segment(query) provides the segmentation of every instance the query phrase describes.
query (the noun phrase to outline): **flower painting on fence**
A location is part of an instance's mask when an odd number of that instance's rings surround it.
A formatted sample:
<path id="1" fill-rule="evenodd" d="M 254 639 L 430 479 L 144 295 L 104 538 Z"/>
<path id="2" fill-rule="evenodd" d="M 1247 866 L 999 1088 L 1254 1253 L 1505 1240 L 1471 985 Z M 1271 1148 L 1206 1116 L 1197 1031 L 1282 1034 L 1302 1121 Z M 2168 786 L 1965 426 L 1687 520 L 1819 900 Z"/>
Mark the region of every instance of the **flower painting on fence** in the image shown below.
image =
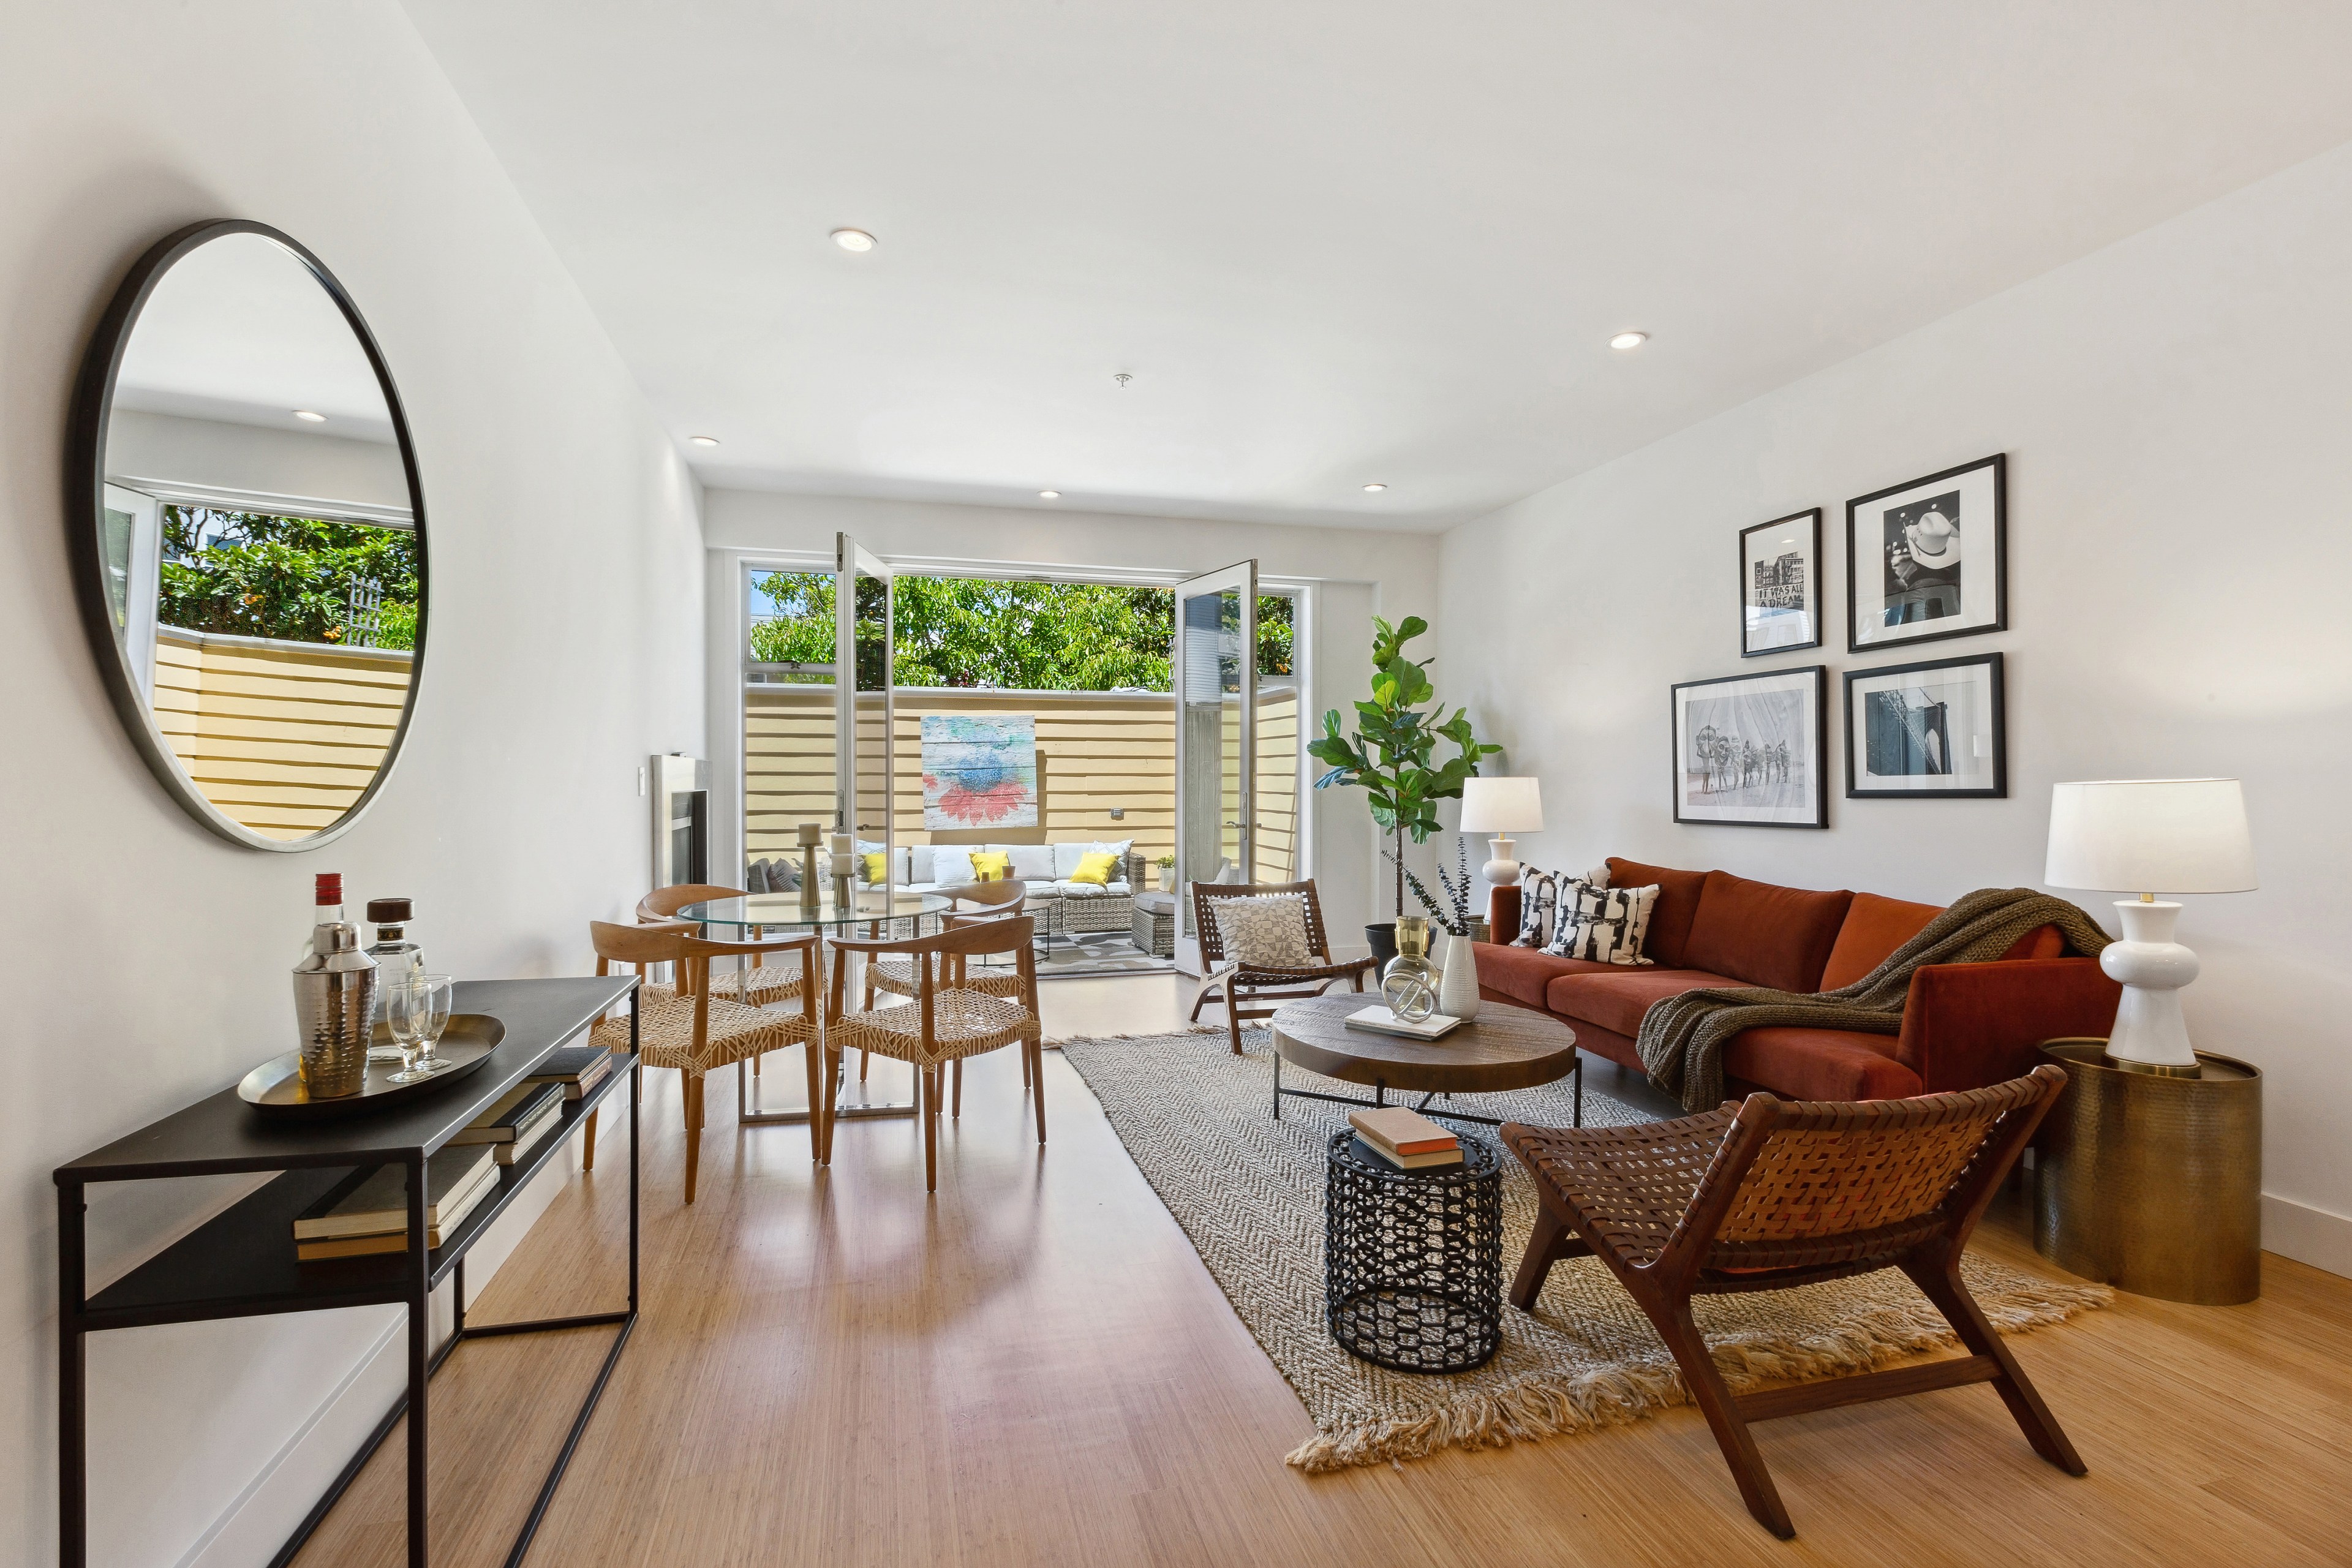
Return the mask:
<path id="1" fill-rule="evenodd" d="M 1038 823 L 1036 742 L 1034 715 L 978 717 L 956 714 L 929 714 L 920 718 L 920 737 L 926 830 L 1034 826 Z"/>

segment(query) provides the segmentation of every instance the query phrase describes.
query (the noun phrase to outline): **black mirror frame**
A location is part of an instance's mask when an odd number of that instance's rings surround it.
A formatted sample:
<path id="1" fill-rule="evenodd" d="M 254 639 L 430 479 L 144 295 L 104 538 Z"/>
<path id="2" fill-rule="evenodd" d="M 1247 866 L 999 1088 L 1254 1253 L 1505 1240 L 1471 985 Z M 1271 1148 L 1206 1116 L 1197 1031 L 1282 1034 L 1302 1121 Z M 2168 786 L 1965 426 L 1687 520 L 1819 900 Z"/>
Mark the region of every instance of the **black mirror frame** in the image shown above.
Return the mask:
<path id="1" fill-rule="evenodd" d="M 400 396 L 387 363 L 359 310 L 333 273 L 306 247 L 273 226 L 231 218 L 191 224 L 157 242 L 131 266 L 101 319 L 83 360 L 74 392 L 65 468 L 65 523 L 77 600 L 100 675 L 123 726 L 157 778 L 184 810 L 218 837 L 247 848 L 298 853 L 322 847 L 353 827 L 388 781 L 404 748 L 421 686 L 431 608 L 429 538 L 415 450 Z M 205 796 L 184 770 L 133 679 L 113 626 L 100 546 L 104 508 L 105 446 L 118 373 L 131 333 L 154 288 L 175 263 L 204 244 L 235 234 L 253 234 L 277 243 L 305 266 L 337 307 L 368 359 L 383 395 L 400 452 L 417 543 L 420 605 L 406 700 L 382 763 L 367 787 L 342 815 L 316 833 L 294 841 L 271 838 L 237 822 Z"/>

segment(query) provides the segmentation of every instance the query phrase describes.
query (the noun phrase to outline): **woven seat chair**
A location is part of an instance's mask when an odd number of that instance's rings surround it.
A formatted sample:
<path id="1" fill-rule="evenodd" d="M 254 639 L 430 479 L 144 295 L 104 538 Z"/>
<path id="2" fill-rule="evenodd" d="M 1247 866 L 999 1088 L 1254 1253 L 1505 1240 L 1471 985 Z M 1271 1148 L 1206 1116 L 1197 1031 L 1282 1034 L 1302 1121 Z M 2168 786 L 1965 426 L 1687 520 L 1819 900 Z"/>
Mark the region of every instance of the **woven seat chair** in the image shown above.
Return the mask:
<path id="1" fill-rule="evenodd" d="M 742 1005 L 760 1008 L 801 996 L 807 970 L 763 963 L 766 955 L 798 950 L 790 943 L 771 943 L 763 941 L 740 944 L 748 962 L 730 972 L 721 972 L 718 994 Z M 656 889 L 640 900 L 635 912 L 640 924 L 662 924 L 675 921 L 678 910 L 689 905 L 720 899 L 749 896 L 745 889 L 706 884 L 680 884 Z"/>
<path id="2" fill-rule="evenodd" d="M 1024 909 L 1027 884 L 1020 880 L 1005 879 L 940 890 L 958 907 L 942 920 L 942 930 L 982 920 L 1021 918 Z M 917 994 L 916 959 L 913 955 L 890 954 L 870 959 L 866 963 L 863 1005 L 871 1010 L 877 991 L 912 998 Z M 964 973 L 961 987 L 1017 1001 L 1023 994 L 1023 982 L 1018 969 Z M 866 1079 L 869 1058 L 860 1052 L 859 1079 Z M 1028 1061 L 1023 1057 L 1024 1085 L 1028 1086 Z M 960 1092 L 960 1064 L 955 1070 Z M 973 906 L 972 912 L 965 912 L 964 905 Z"/>
<path id="3" fill-rule="evenodd" d="M 1349 980 L 1355 991 L 1362 992 L 1365 974 L 1378 967 L 1374 958 L 1333 961 L 1314 879 L 1301 881 L 1276 884 L 1192 883 L 1195 931 L 1207 979 L 1193 1004 L 1190 1019 L 1197 1023 L 1202 1007 L 1213 1000 L 1224 1004 L 1233 1054 L 1242 1055 L 1241 1031 L 1244 1022 L 1269 1018 L 1282 1003 L 1318 996 L 1341 979 Z M 1220 899 L 1291 895 L 1303 899 L 1308 951 L 1317 963 L 1295 968 L 1251 967 L 1229 961 L 1212 909 Z"/>
<path id="4" fill-rule="evenodd" d="M 680 989 L 641 988 L 638 1000 L 638 1051 L 643 1067 L 680 1071 L 687 1142 L 685 1202 L 696 1200 L 699 1139 L 704 1121 L 704 1078 L 709 1070 L 734 1062 L 740 1079 L 743 1063 L 767 1051 L 799 1044 L 807 1047 L 809 1103 L 817 1105 L 820 1028 L 811 995 L 796 1012 L 754 1008 L 712 994 L 709 971 L 713 958 L 745 957 L 745 944 L 706 942 L 679 924 L 653 927 L 591 922 L 599 975 L 609 973 L 613 964 L 673 963 L 682 982 Z M 592 1026 L 592 1042 L 617 1051 L 629 1047 L 627 1020 L 609 1016 Z M 817 938 L 811 934 L 790 944 L 762 942 L 762 952 L 795 947 L 814 973 Z"/>
<path id="5" fill-rule="evenodd" d="M 961 1060 L 1017 1043 L 1024 1058 L 1024 1080 L 1033 1089 L 1038 1142 L 1045 1142 L 1041 1025 L 1038 1011 L 1034 952 L 1034 920 L 1024 917 L 972 921 L 928 937 L 854 939 L 835 936 L 827 942 L 835 954 L 824 1025 L 824 1101 L 817 1158 L 829 1164 L 841 1056 L 850 1047 L 908 1063 L 914 1068 L 924 1137 L 927 1190 L 936 1191 L 938 1125 L 945 1070 L 954 1076 L 954 1114 L 960 1114 Z M 906 955 L 916 963 L 915 1000 L 871 1010 L 845 1010 L 848 954 L 854 952 L 868 956 Z M 970 958 L 1014 953 L 1022 993 L 1016 999 L 993 995 L 963 984 Z"/>
<path id="6" fill-rule="evenodd" d="M 1712 1429 L 1750 1513 L 1780 1538 L 1795 1531 L 1748 1431 L 1751 1422 L 1981 1382 L 1992 1383 L 2038 1455 L 2073 1476 L 2085 1474 L 2084 1465 L 1960 1279 L 1961 1252 L 1985 1208 L 2066 1081 L 2063 1070 L 2043 1064 L 2025 1077 L 1985 1089 L 1906 1100 L 1857 1102 L 1782 1102 L 1762 1092 L 1704 1116 L 1632 1127 L 1568 1130 L 1507 1124 L 1501 1135 L 1534 1175 L 1542 1205 L 1509 1299 L 1531 1312 L 1553 1262 L 1590 1253 L 1608 1267 L 1659 1331 Z M 1950 1322 L 1968 1355 L 1736 1396 L 1725 1384 L 1691 1315 L 1694 1295 L 1779 1289 L 1899 1268 Z"/>

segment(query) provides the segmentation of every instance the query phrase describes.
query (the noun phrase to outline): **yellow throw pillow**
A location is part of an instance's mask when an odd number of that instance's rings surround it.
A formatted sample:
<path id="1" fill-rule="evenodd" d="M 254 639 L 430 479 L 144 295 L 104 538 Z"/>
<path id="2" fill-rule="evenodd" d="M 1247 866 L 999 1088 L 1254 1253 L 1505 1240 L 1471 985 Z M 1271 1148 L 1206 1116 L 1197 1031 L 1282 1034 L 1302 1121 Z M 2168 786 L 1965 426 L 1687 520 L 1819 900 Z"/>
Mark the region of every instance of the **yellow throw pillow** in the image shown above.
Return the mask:
<path id="1" fill-rule="evenodd" d="M 866 852 L 862 857 L 865 881 L 870 885 L 882 883 L 885 879 L 886 853 L 880 851 Z"/>
<path id="2" fill-rule="evenodd" d="M 1118 858 L 1108 852 L 1087 852 L 1083 854 L 1077 866 L 1067 879 L 1076 882 L 1107 886 Z"/>
<path id="3" fill-rule="evenodd" d="M 1008 877 L 1010 870 L 1010 856 L 1003 852 L 975 852 L 971 857 L 975 876 L 982 880 L 992 881 Z"/>

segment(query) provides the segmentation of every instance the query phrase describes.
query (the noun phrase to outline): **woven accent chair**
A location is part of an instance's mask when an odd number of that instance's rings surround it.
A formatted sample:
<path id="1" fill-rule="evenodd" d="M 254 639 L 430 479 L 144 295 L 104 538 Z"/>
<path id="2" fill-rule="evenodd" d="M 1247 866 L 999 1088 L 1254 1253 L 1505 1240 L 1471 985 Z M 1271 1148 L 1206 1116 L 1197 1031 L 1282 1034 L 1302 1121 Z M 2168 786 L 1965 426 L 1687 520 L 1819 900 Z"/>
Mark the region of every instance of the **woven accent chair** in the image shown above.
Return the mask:
<path id="1" fill-rule="evenodd" d="M 761 961 L 768 954 L 797 950 L 790 943 L 770 943 L 764 941 L 740 945 L 749 962 L 731 972 L 721 972 L 719 994 L 750 1007 L 762 1007 L 802 995 L 805 969 L 766 964 Z M 686 906 L 719 899 L 749 896 L 745 889 L 709 884 L 680 884 L 656 889 L 640 900 L 635 912 L 639 924 L 661 924 L 675 921 L 678 910 Z"/>
<path id="2" fill-rule="evenodd" d="M 842 1052 L 852 1047 L 908 1063 L 915 1068 L 924 1137 L 927 1190 L 936 1191 L 937 1136 L 944 1070 L 952 1070 L 955 1101 L 951 1113 L 959 1115 L 962 1059 L 1017 1043 L 1023 1051 L 1026 1082 L 1033 1090 L 1038 1142 L 1045 1142 L 1041 1026 L 1037 1002 L 1032 917 L 971 921 L 931 936 L 903 939 L 834 937 L 827 942 L 835 955 L 824 1024 L 824 1098 L 817 1158 L 829 1164 Z M 869 1010 L 845 1011 L 849 952 L 909 956 L 918 966 L 914 1002 Z M 969 959 L 1010 952 L 1015 955 L 1021 995 L 1006 999 L 970 988 L 964 984 Z"/>
<path id="3" fill-rule="evenodd" d="M 1982 1382 L 1992 1383 L 2036 1453 L 2073 1476 L 2086 1468 L 1958 1272 L 1964 1247 L 1987 1205 L 2066 1081 L 2063 1069 L 2044 1064 L 2026 1077 L 1983 1089 L 1911 1099 L 1860 1102 L 1783 1102 L 1761 1092 L 1703 1116 L 1633 1127 L 1567 1130 L 1506 1124 L 1501 1135 L 1534 1175 L 1542 1205 L 1509 1299 L 1531 1312 L 1553 1262 L 1589 1254 L 1601 1258 L 1658 1329 L 1710 1426 L 1750 1513 L 1779 1538 L 1795 1531 L 1748 1431 L 1751 1422 Z M 1691 1315 L 1694 1295 L 1776 1289 L 1899 1268 L 1951 1323 L 1968 1355 L 1742 1395 L 1727 1389 Z"/>
<path id="4" fill-rule="evenodd" d="M 1365 974 L 1378 967 L 1374 958 L 1337 962 L 1333 961 L 1314 879 L 1301 881 L 1275 884 L 1192 883 L 1195 928 L 1207 979 L 1193 1004 L 1190 1020 L 1197 1022 L 1203 1006 L 1213 1000 L 1224 1004 L 1233 1054 L 1242 1055 L 1241 1031 L 1244 1022 L 1269 1018 L 1282 1003 L 1320 995 L 1339 979 L 1349 980 L 1356 992 L 1362 992 Z M 1294 894 L 1303 898 L 1308 950 L 1317 963 L 1295 968 L 1246 967 L 1228 960 L 1212 907 L 1217 899 Z"/>
<path id="5" fill-rule="evenodd" d="M 1003 879 L 940 890 L 958 907 L 942 919 L 942 930 L 984 920 L 1020 918 L 1024 912 L 1026 884 L 1019 879 Z M 916 958 L 910 955 L 889 954 L 871 959 L 866 963 L 863 1005 L 871 1010 L 877 990 L 910 998 L 917 994 Z M 1018 968 L 966 972 L 960 984 L 966 989 L 1017 1001 L 1024 993 Z M 869 1058 L 860 1052 L 859 1078 L 865 1080 Z M 1024 1086 L 1028 1087 L 1028 1060 L 1023 1056 Z M 955 1070 L 959 1094 L 961 1073 L 960 1064 Z M 964 912 L 965 905 L 973 906 L 973 912 Z"/>
<path id="6" fill-rule="evenodd" d="M 685 1202 L 694 1202 L 698 1182 L 699 1138 L 704 1122 L 704 1077 L 710 1069 L 735 1062 L 740 1079 L 743 1063 L 764 1052 L 798 1044 L 807 1047 L 808 1089 L 812 1107 L 818 1101 L 819 1022 L 809 995 L 796 1013 L 748 1007 L 711 994 L 709 970 L 713 958 L 744 956 L 744 944 L 700 941 L 683 922 L 654 927 L 591 922 L 599 975 L 609 973 L 611 964 L 674 963 L 683 984 L 681 989 L 642 988 L 639 996 L 639 1054 L 643 1067 L 677 1068 L 681 1074 L 687 1143 Z M 591 1041 L 612 1050 L 626 1050 L 629 1026 L 624 1018 L 607 1017 L 592 1026 Z M 814 973 L 818 938 L 811 934 L 793 942 Z M 777 951 L 787 944 L 761 943 L 763 951 Z M 593 1148 L 594 1131 L 592 1121 L 586 1138 Z"/>

